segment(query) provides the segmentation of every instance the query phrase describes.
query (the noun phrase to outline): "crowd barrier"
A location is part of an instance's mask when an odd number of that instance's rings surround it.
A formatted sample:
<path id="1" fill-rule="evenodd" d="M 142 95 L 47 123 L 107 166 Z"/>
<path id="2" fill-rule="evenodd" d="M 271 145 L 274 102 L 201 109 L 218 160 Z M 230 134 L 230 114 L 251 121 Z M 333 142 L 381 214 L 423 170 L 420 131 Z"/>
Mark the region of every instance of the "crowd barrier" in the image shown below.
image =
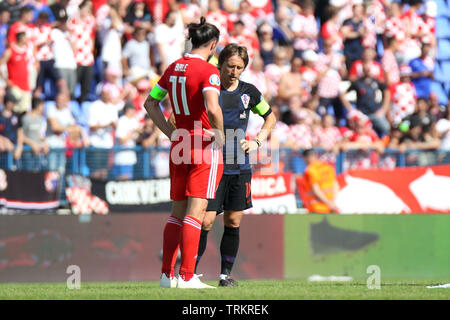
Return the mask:
<path id="1" fill-rule="evenodd" d="M 130 151 L 136 154 L 137 161 L 132 170 L 132 176 L 136 179 L 142 179 L 161 178 L 169 176 L 168 162 L 169 158 L 169 149 L 157 147 L 143 148 L 139 146 L 132 148 L 115 147 L 110 149 L 103 149 L 91 147 L 78 149 L 53 148 L 47 155 L 34 155 L 30 147 L 25 146 L 21 159 L 15 160 L 12 153 L 4 152 L 0 154 L 0 169 L 9 170 L 42 171 L 51 171 L 56 170 L 68 174 L 77 174 L 88 177 L 94 177 L 98 175 L 106 180 L 116 178 L 117 174 L 114 158 L 119 152 Z M 333 153 L 320 148 L 315 148 L 321 159 L 335 165 L 337 175 L 352 169 L 410 167 L 415 166 L 427 166 L 445 164 L 450 164 L 450 150 L 419 150 L 411 149 L 401 152 L 391 149 L 386 149 L 380 154 L 373 150 L 350 150 Z M 302 149 L 295 150 L 285 148 L 281 148 L 273 152 L 269 152 L 272 169 L 272 173 L 289 172 L 296 174 L 302 174 L 306 166 L 302 156 Z M 102 172 L 98 173 L 100 169 L 106 169 Z"/>

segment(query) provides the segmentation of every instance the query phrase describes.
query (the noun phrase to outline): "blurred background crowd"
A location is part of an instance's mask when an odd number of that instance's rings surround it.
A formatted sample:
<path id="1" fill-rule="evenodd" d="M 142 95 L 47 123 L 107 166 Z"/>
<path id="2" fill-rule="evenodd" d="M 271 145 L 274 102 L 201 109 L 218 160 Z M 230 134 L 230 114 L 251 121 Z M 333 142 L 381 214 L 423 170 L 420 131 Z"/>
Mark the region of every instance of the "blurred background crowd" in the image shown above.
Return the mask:
<path id="1" fill-rule="evenodd" d="M 169 147 L 170 143 L 154 126 L 142 106 L 149 92 L 167 66 L 183 55 L 187 48 L 185 28 L 188 23 L 197 22 L 202 15 L 222 32 L 218 51 L 231 41 L 246 46 L 250 57 L 249 64 L 241 79 L 252 83 L 262 92 L 277 116 L 278 122 L 269 143 L 284 148 L 300 149 L 317 148 L 324 150 L 322 157 L 333 163 L 339 151 L 356 149 L 364 152 L 348 163 L 346 168 L 380 166 L 381 156 L 387 149 L 403 152 L 409 149 L 430 150 L 450 150 L 450 106 L 449 102 L 450 66 L 449 61 L 438 62 L 439 57 L 450 58 L 450 45 L 439 38 L 450 38 L 450 5 L 443 0 L 131 0 L 2 0 L 0 7 L 0 152 L 12 152 L 15 162 L 24 164 L 21 169 L 34 169 L 39 155 L 47 155 L 49 169 L 58 169 L 74 148 L 91 147 L 107 149 L 117 146 Z M 137 163 L 136 154 L 129 150 L 116 153 L 113 158 L 117 168 L 116 177 L 132 178 L 131 167 Z M 256 134 L 261 125 L 261 119 L 253 117 L 249 124 L 249 138 Z M 106 172 L 101 170 L 109 160 L 107 156 L 99 161 L 97 175 L 105 178 Z M 31 146 L 30 160 L 21 162 L 25 145 Z M 395 166 L 395 160 L 383 156 L 384 166 Z M 167 98 L 161 106 L 169 116 L 171 108 Z M 423 152 L 420 163 L 426 164 L 432 160 Z M 48 153 L 55 148 L 66 148 L 64 153 Z M 168 155 L 156 154 L 165 163 Z M 209 62 L 217 63 L 217 55 Z"/>

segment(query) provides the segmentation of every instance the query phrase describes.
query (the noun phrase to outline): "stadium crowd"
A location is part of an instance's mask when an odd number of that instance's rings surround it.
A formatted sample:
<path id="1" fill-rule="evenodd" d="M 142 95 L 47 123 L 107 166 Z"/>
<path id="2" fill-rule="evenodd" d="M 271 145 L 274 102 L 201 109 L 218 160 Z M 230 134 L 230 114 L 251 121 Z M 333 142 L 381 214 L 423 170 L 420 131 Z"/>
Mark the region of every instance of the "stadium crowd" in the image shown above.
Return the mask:
<path id="1" fill-rule="evenodd" d="M 271 0 L 2 0 L 0 6 L 0 152 L 12 152 L 16 160 L 22 159 L 24 145 L 30 145 L 34 157 L 47 154 L 51 148 L 76 148 L 90 146 L 107 149 L 117 146 L 132 147 L 169 146 L 170 142 L 154 126 L 142 106 L 149 92 L 167 66 L 189 49 L 184 27 L 189 23 L 198 21 L 202 15 L 222 31 L 219 49 L 231 41 L 246 46 L 250 57 L 249 66 L 242 76 L 243 80 L 253 83 L 264 95 L 279 120 L 269 143 L 292 149 L 320 148 L 328 151 L 322 155 L 332 161 L 339 150 L 359 149 L 364 152 L 346 167 L 380 165 L 377 160 L 387 147 L 402 152 L 408 149 L 450 150 L 450 105 L 442 106 L 431 86 L 437 49 L 435 31 L 436 3 L 432 0 Z M 117 172 L 127 178 L 127 167 L 136 163 L 136 154 L 132 151 L 123 151 L 115 154 L 115 164 L 126 168 Z M 48 159 L 49 167 L 54 169 L 70 154 L 66 152 Z M 255 116 L 249 124 L 249 136 L 259 131 L 261 124 Z M 166 98 L 162 105 L 168 117 L 171 108 Z M 209 62 L 217 63 L 217 55 Z"/>

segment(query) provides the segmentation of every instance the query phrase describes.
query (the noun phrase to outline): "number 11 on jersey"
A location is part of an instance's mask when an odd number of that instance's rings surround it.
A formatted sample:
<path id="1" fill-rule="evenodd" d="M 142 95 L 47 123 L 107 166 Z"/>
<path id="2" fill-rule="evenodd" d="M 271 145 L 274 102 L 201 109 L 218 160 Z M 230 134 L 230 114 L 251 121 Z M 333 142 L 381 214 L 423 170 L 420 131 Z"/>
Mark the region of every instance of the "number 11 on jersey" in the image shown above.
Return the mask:
<path id="1" fill-rule="evenodd" d="M 170 76 L 169 80 L 172 84 L 172 92 L 173 106 L 175 114 L 180 114 L 180 109 L 178 104 L 177 93 L 177 83 L 181 83 L 181 96 L 184 114 L 184 115 L 188 116 L 190 114 L 187 102 L 186 93 L 186 77 L 184 76 Z"/>

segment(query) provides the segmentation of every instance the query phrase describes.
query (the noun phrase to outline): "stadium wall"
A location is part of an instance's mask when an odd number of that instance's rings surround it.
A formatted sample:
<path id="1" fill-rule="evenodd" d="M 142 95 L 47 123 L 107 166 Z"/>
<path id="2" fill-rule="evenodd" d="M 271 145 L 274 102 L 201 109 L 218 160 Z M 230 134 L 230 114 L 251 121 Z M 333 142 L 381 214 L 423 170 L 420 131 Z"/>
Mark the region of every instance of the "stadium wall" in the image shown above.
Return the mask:
<path id="1" fill-rule="evenodd" d="M 310 214 L 306 215 L 285 215 L 285 278 L 290 279 L 298 278 L 307 279 L 312 276 L 317 275 L 325 277 L 334 276 L 349 276 L 355 279 L 366 279 L 371 275 L 367 273 L 367 268 L 373 264 L 380 268 L 382 280 L 395 279 L 443 278 L 450 276 L 450 215 L 442 214 L 402 215 L 327 215 Z"/>
<path id="2" fill-rule="evenodd" d="M 168 213 L 124 213 L 105 215 L 48 215 L 38 214 L 16 215 L 0 215 L 0 282 L 65 282 L 69 276 L 66 272 L 68 266 L 75 265 L 79 267 L 81 272 L 81 281 L 156 281 L 160 278 L 162 237 L 163 229 L 168 217 Z M 246 223 L 242 226 L 240 252 L 234 270 L 237 279 L 280 279 L 284 277 L 283 236 L 285 218 L 281 215 L 246 216 Z M 220 269 L 219 247 L 223 229 L 222 218 L 218 220 L 208 238 L 208 245 L 199 269 L 206 280 L 216 280 Z"/>

